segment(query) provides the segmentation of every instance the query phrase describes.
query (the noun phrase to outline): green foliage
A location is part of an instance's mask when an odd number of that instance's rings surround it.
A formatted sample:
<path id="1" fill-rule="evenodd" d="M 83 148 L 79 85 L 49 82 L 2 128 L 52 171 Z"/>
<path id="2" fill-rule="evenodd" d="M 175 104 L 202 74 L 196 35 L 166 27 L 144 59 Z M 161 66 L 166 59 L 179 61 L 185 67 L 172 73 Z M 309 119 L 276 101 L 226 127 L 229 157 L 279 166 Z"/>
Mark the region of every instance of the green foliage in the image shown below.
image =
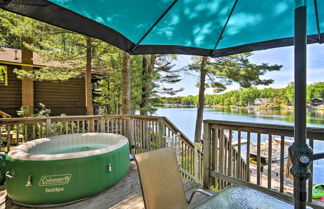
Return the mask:
<path id="1" fill-rule="evenodd" d="M 324 99 L 324 82 L 317 82 L 319 83 L 312 84 L 308 86 L 307 91 L 307 102 L 310 102 L 311 99 L 320 98 Z"/>
<path id="2" fill-rule="evenodd" d="M 268 85 L 274 82 L 272 79 L 262 79 L 261 77 L 267 72 L 280 70 L 282 66 L 280 65 L 270 65 L 265 63 L 258 65 L 259 64 L 254 64 L 249 61 L 249 57 L 253 54 L 249 53 L 245 53 L 241 54 L 233 55 L 223 57 L 215 58 L 208 58 L 204 67 L 207 72 L 206 88 L 210 87 L 215 89 L 215 93 L 217 93 L 225 90 L 227 85 L 231 85 L 233 83 L 238 83 L 241 87 L 246 88 L 253 86 L 262 85 Z M 183 69 L 191 70 L 199 72 L 201 69 L 202 57 L 193 57 L 193 62 Z"/>
<path id="3" fill-rule="evenodd" d="M 267 99 L 267 104 L 264 108 L 276 109 L 280 109 L 289 106 L 293 105 L 294 99 L 294 83 L 289 83 L 287 87 L 278 89 L 270 88 L 258 89 L 254 87 L 246 88 L 241 88 L 237 90 L 230 91 L 222 94 L 205 95 L 205 105 L 224 106 L 236 106 L 245 107 L 249 105 L 253 105 L 255 99 L 259 98 L 263 98 Z M 187 96 L 183 97 L 179 96 L 180 97 L 161 97 L 161 104 L 172 104 L 193 105 L 197 105 L 198 96 Z M 324 82 L 320 82 L 309 85 L 307 89 L 307 102 L 309 103 L 311 99 L 320 98 L 324 98 Z"/>
<path id="4" fill-rule="evenodd" d="M 79 76 L 86 67 L 90 55 L 91 70 L 102 75 L 101 80 L 95 90 L 94 103 L 106 114 L 116 114 L 120 113 L 121 93 L 122 85 L 121 87 L 122 51 L 100 40 L 91 39 L 91 55 L 87 54 L 89 47 L 89 43 L 86 36 L 79 34 L 25 17 L 0 10 L 0 42 L 1 46 L 20 49 L 22 45 L 39 55 L 44 63 L 48 63 L 46 67 L 29 71 L 18 69 L 14 71 L 20 79 L 27 78 L 38 81 L 48 80 L 55 81 L 67 80 Z M 137 110 L 144 114 L 154 112 L 159 101 L 158 95 L 173 95 L 183 89 L 177 89 L 169 88 L 164 84 L 172 84 L 180 81 L 178 71 L 173 68 L 176 55 L 147 55 L 145 56 L 132 56 L 131 61 L 131 106 L 134 112 Z M 30 39 L 27 44 L 26 38 Z M 146 59 L 146 66 L 143 64 Z"/>
<path id="5" fill-rule="evenodd" d="M 141 78 L 139 89 L 141 89 L 139 106 L 140 114 L 145 115 L 152 113 L 156 110 L 156 106 L 160 103 L 159 99 L 159 95 L 174 95 L 184 89 L 177 89 L 171 88 L 166 86 L 166 84 L 173 84 L 179 82 L 181 79 L 179 75 L 179 70 L 174 69 L 174 62 L 177 58 L 176 55 L 146 55 L 142 57 L 142 65 Z"/>
<path id="6" fill-rule="evenodd" d="M 21 45 L 20 36 L 14 34 L 13 27 L 14 29 L 13 25 L 20 21 L 22 18 L 22 17 L 13 13 L 7 12 L 3 10 L 0 10 L 0 46 L 3 47 L 14 48 L 18 49 Z"/>
<path id="7" fill-rule="evenodd" d="M 77 77 L 81 74 L 81 71 L 71 70 L 66 68 L 52 67 L 46 67 L 39 69 L 35 69 L 32 71 L 28 71 L 20 69 L 14 69 L 14 73 L 16 73 L 17 77 L 17 78 L 21 79 L 25 78 L 29 78 L 33 80 L 42 81 L 46 80 L 51 81 L 62 81 Z"/>
<path id="8" fill-rule="evenodd" d="M 20 110 L 17 111 L 17 115 L 21 116 L 22 117 L 49 117 L 51 112 L 51 110 L 46 108 L 45 104 L 39 103 L 40 109 L 35 113 L 34 114 L 30 112 L 29 108 L 24 106 L 21 107 Z"/>

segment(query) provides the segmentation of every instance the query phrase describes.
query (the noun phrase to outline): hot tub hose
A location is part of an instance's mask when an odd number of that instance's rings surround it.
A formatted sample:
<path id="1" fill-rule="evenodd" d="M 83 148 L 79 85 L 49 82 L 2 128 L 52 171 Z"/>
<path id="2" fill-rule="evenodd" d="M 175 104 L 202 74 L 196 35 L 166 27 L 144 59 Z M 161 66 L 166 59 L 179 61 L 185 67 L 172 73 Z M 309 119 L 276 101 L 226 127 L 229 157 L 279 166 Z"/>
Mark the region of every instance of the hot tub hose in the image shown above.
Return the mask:
<path id="1" fill-rule="evenodd" d="M 14 172 L 12 173 L 8 170 L 5 174 L 6 177 L 13 179 L 15 177 Z"/>

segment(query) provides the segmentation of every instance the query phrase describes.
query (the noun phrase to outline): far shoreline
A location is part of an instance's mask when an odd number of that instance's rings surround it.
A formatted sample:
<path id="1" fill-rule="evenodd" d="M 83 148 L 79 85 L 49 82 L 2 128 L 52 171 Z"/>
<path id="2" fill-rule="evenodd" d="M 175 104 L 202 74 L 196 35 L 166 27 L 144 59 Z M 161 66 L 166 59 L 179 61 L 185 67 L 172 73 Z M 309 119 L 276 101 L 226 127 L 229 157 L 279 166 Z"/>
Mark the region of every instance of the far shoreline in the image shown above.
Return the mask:
<path id="1" fill-rule="evenodd" d="M 286 106 L 279 108 L 275 108 L 263 106 L 262 105 L 258 106 L 253 105 L 247 106 L 230 106 L 212 105 L 206 105 L 203 107 L 208 108 L 220 108 L 236 110 L 248 110 L 246 111 L 253 110 L 270 110 L 274 111 L 276 110 L 281 111 L 279 110 L 289 111 L 293 111 L 295 107 L 291 106 Z M 163 108 L 197 108 L 197 106 L 195 105 L 174 104 L 173 104 L 160 104 L 156 107 Z M 324 107 L 319 107 L 308 105 L 305 107 L 310 110 L 319 110 L 324 111 Z"/>

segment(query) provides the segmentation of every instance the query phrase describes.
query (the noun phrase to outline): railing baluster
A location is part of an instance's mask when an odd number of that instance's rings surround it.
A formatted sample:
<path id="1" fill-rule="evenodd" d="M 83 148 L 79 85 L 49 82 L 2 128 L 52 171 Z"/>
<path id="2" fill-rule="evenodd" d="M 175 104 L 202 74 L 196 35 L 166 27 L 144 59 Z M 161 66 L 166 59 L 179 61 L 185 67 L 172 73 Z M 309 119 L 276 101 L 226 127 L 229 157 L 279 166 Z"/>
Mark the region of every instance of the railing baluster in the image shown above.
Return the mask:
<path id="1" fill-rule="evenodd" d="M 209 124 L 205 122 L 204 125 L 204 145 L 203 143 L 204 149 L 204 169 L 203 176 L 204 174 L 203 180 L 203 184 L 204 188 L 209 188 L 210 184 L 210 174 L 209 176 L 210 168 L 210 156 L 211 152 L 215 152 L 213 151 L 217 149 L 215 146 L 211 151 L 211 146 L 210 148 L 211 142 L 211 138 L 214 136 L 211 136 L 211 128 Z"/>
<path id="2" fill-rule="evenodd" d="M 280 169 L 279 173 L 280 171 L 279 177 L 280 175 L 280 192 L 283 193 L 284 191 L 284 163 L 285 147 L 285 136 L 281 136 L 280 145 Z"/>
<path id="3" fill-rule="evenodd" d="M 11 151 L 10 150 L 11 140 L 11 127 L 9 124 L 6 129 L 7 129 L 7 152 Z"/>
<path id="4" fill-rule="evenodd" d="M 224 163 L 224 142 L 225 136 L 224 129 L 221 129 L 220 132 L 219 150 L 219 172 L 222 174 L 224 174 L 224 169 L 223 171 Z M 224 182 L 222 179 L 221 182 L 221 190 L 223 187 Z"/>
<path id="5" fill-rule="evenodd" d="M 232 147 L 233 149 L 232 145 L 233 147 L 232 142 L 232 136 L 233 138 L 232 133 L 233 135 L 232 130 L 229 130 L 229 143 L 228 150 L 229 148 L 228 153 L 228 175 L 231 176 L 232 176 L 232 159 L 233 161 L 232 156 Z"/>
<path id="6" fill-rule="evenodd" d="M 260 185 L 261 181 L 260 176 L 261 178 L 261 133 L 257 133 L 257 185 Z"/>
<path id="7" fill-rule="evenodd" d="M 15 125 L 16 134 L 16 138 L 15 143 L 17 146 L 19 143 L 19 132 L 20 130 L 19 125 Z"/>
<path id="8" fill-rule="evenodd" d="M 250 137 L 251 133 L 249 132 L 247 132 L 247 138 L 246 151 L 247 149 L 246 154 L 246 179 L 249 183 L 250 181 L 250 151 L 251 135 Z"/>
<path id="9" fill-rule="evenodd" d="M 74 134 L 74 121 L 72 121 L 70 122 L 71 126 L 71 134 Z"/>
<path id="10" fill-rule="evenodd" d="M 144 152 L 145 150 L 145 143 L 144 128 L 144 121 L 142 120 L 140 120 L 140 132 L 141 142 L 142 148 L 141 152 Z"/>
<path id="11" fill-rule="evenodd" d="M 43 136 L 42 131 L 43 133 L 43 124 L 41 121 L 39 124 L 39 128 L 38 132 L 39 134 L 39 138 L 42 138 Z"/>
<path id="12" fill-rule="evenodd" d="M 47 137 L 51 136 L 52 126 L 51 128 L 52 122 L 51 124 L 51 119 L 46 119 L 46 137 Z"/>
<path id="13" fill-rule="evenodd" d="M 28 125 L 24 124 L 24 142 L 27 142 L 28 140 Z M 0 138 L 1 138 L 1 137 L 0 136 Z"/>
<path id="14" fill-rule="evenodd" d="M 217 159 L 216 157 L 217 153 L 217 149 L 218 149 L 216 145 L 216 141 L 218 140 L 218 129 L 211 129 L 210 132 L 211 130 L 210 136 L 211 134 L 210 144 L 211 148 L 210 159 L 210 169 L 214 171 L 216 171 L 218 170 L 217 165 Z M 212 178 L 212 180 L 211 184 L 215 187 L 217 186 L 217 183 L 215 178 Z"/>
<path id="15" fill-rule="evenodd" d="M 268 136 L 268 180 L 267 178 L 268 184 L 268 188 L 271 189 L 271 185 L 272 181 L 271 183 L 272 169 L 272 136 L 270 133 Z"/>
<path id="16" fill-rule="evenodd" d="M 308 184 L 308 201 L 311 202 L 312 202 L 312 195 L 313 179 L 313 162 L 311 162 L 310 165 L 310 167 L 309 167 L 311 171 L 312 175 L 309 177 Z M 314 141 L 313 139 L 309 139 L 309 145 L 314 151 Z"/>
<path id="17" fill-rule="evenodd" d="M 185 162 L 185 168 L 184 166 L 185 170 L 186 170 L 190 172 L 189 167 L 189 162 L 190 156 L 187 144 L 185 142 L 185 157 L 186 155 Z"/>
<path id="18" fill-rule="evenodd" d="M 59 124 L 59 135 L 62 135 L 63 133 L 63 122 L 62 121 L 58 122 Z"/>
<path id="19" fill-rule="evenodd" d="M 215 152 L 214 156 L 212 157 L 214 157 L 215 167 L 215 171 L 216 171 L 220 172 L 219 165 L 219 160 L 218 162 L 219 156 L 219 152 L 220 136 L 220 130 L 218 129 L 213 129 L 214 131 L 212 135 L 212 139 L 213 137 L 215 141 L 214 146 L 212 152 Z M 216 179 L 215 182 L 215 187 L 218 186 L 219 186 L 219 179 Z"/>
<path id="20" fill-rule="evenodd" d="M 69 121 L 66 121 L 65 124 L 65 134 L 68 134 L 69 132 Z"/>
<path id="21" fill-rule="evenodd" d="M 225 138 L 224 143 L 224 168 L 223 173 L 229 175 L 227 174 L 228 168 L 228 158 L 227 154 L 228 156 L 229 142 L 228 137 L 229 136 L 225 135 L 225 131 L 224 134 L 224 140 Z M 227 183 L 226 184 L 227 186 Z"/>
<path id="22" fill-rule="evenodd" d="M 32 138 L 33 140 L 37 137 L 35 135 L 36 133 L 35 128 L 35 124 L 33 124 L 32 129 Z"/>
<path id="23" fill-rule="evenodd" d="M 238 140 L 237 147 L 238 151 L 237 164 L 237 178 L 241 179 L 241 131 L 238 131 Z"/>
<path id="24" fill-rule="evenodd" d="M 77 125 L 77 131 L 76 129 L 77 133 L 80 133 L 80 121 L 78 120 L 76 121 Z"/>

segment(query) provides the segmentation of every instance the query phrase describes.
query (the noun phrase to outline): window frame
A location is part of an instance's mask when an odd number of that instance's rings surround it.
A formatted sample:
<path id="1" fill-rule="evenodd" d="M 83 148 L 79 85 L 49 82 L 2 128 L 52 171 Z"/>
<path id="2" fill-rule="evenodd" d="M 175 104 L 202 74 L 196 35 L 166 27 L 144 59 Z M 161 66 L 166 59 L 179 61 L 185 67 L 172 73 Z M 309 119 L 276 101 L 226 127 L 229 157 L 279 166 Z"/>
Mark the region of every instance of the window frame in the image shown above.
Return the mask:
<path id="1" fill-rule="evenodd" d="M 4 67 L 4 74 L 3 72 L 4 76 L 4 82 L 0 81 L 0 85 L 8 86 L 8 67 L 5 65 L 0 65 L 0 67 Z"/>

